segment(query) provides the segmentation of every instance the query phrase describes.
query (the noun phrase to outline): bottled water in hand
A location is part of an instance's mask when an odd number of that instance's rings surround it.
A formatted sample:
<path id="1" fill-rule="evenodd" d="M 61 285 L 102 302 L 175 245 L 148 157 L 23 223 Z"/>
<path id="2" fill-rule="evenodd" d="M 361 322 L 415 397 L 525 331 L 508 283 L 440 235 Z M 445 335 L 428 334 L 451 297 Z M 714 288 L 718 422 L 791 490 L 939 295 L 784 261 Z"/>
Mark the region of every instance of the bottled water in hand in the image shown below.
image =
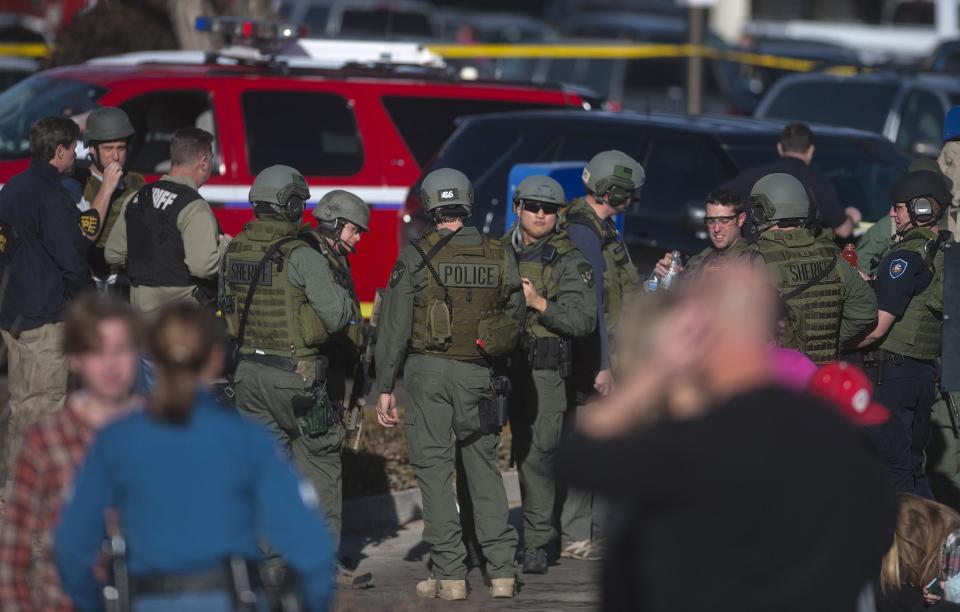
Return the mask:
<path id="1" fill-rule="evenodd" d="M 673 282 L 676 278 L 682 268 L 681 257 L 680 251 L 674 250 L 671 254 L 671 262 L 667 273 L 659 282 L 659 287 L 663 289 L 669 289 Z"/>

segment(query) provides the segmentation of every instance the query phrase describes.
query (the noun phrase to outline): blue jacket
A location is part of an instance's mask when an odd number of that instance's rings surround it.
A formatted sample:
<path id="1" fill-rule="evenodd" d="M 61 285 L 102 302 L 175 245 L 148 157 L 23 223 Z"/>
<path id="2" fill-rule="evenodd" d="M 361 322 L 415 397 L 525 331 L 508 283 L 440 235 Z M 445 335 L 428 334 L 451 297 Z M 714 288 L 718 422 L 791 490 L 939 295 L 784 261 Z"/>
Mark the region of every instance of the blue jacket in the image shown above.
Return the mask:
<path id="1" fill-rule="evenodd" d="M 98 434 L 75 481 L 75 489 L 55 533 L 54 552 L 64 589 L 80 610 L 101 610 L 100 587 L 91 570 L 105 536 L 104 513 L 108 508 L 117 509 L 128 552 L 128 569 L 131 576 L 197 572 L 220 566 L 229 555 L 239 554 L 256 561 L 262 558 L 256 539 L 263 535 L 281 552 L 288 565 L 298 573 L 309 611 L 326 610 L 331 594 L 334 563 L 331 535 L 322 518 L 313 489 L 297 477 L 266 430 L 217 405 L 211 397 L 201 393 L 189 421 L 184 425 L 161 423 L 141 411 L 107 426 Z"/>
<path id="2" fill-rule="evenodd" d="M 0 327 L 9 330 L 20 316 L 19 329 L 28 330 L 61 320 L 64 308 L 72 296 L 90 284 L 87 256 L 90 243 L 80 230 L 78 209 L 61 184 L 61 178 L 56 168 L 47 162 L 32 160 L 26 170 L 10 179 L 0 191 L 0 219 L 14 227 L 22 241 L 11 262 L 9 281 L 0 311 Z"/>

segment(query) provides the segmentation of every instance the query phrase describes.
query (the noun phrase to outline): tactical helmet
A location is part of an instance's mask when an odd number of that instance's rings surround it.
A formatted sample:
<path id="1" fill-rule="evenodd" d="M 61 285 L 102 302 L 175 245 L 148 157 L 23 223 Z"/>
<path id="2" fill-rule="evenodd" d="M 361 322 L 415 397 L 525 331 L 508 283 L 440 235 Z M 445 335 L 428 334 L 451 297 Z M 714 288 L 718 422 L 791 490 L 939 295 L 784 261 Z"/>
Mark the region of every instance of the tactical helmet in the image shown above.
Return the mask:
<path id="1" fill-rule="evenodd" d="M 566 204 L 565 194 L 561 185 L 553 178 L 543 175 L 531 175 L 521 181 L 514 191 L 513 200 L 514 205 L 519 205 L 521 201 L 528 200 L 561 206 Z"/>
<path id="2" fill-rule="evenodd" d="M 312 213 L 322 228 L 332 231 L 336 229 L 338 219 L 342 219 L 355 225 L 364 231 L 368 231 L 370 216 L 369 206 L 359 197 L 348 191 L 338 189 L 330 191 L 321 198 Z"/>
<path id="3" fill-rule="evenodd" d="M 254 206 L 255 210 L 269 209 L 290 221 L 298 221 L 302 216 L 305 202 L 309 197 L 309 192 L 305 179 L 301 173 L 292 167 L 284 165 L 275 165 L 264 169 L 256 176 L 249 193 L 249 200 Z"/>
<path id="4" fill-rule="evenodd" d="M 474 190 L 471 182 L 462 172 L 449 168 L 441 168 L 430 173 L 423 179 L 420 190 L 420 197 L 422 205 L 427 212 L 443 207 L 458 206 L 465 207 L 468 211 L 472 209 L 474 202 Z"/>
<path id="5" fill-rule="evenodd" d="M 122 109 L 114 107 L 98 107 L 90 113 L 86 121 L 85 130 L 83 135 L 85 144 L 89 146 L 99 142 L 104 142 L 126 140 L 134 135 L 135 131 L 127 115 Z"/>
<path id="6" fill-rule="evenodd" d="M 628 202 L 633 192 L 645 183 L 645 173 L 641 164 L 628 155 L 618 150 L 611 150 L 602 152 L 594 156 L 583 170 L 582 177 L 583 182 L 588 191 L 600 197 L 609 196 L 609 201 L 612 206 L 617 207 L 624 205 Z"/>
<path id="7" fill-rule="evenodd" d="M 755 183 L 752 189 L 748 203 L 752 221 L 761 227 L 773 225 L 777 220 L 798 219 L 805 219 L 810 217 L 810 201 L 806 190 L 802 183 L 793 176 L 785 173 L 773 173 L 765 176 Z"/>

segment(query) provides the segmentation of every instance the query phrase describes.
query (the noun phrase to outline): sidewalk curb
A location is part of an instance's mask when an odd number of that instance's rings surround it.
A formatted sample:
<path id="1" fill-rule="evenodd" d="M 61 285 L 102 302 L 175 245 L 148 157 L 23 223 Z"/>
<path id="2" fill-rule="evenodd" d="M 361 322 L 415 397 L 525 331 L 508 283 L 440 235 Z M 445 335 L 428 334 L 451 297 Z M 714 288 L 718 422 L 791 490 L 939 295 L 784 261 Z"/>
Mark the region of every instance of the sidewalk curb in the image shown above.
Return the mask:
<path id="1" fill-rule="evenodd" d="M 422 518 L 422 497 L 419 487 L 408 490 L 373 496 L 344 499 L 342 509 L 342 529 L 344 533 L 351 533 L 399 526 Z M 509 507 L 520 505 L 520 490 L 517 470 L 502 471 L 502 477 Z"/>

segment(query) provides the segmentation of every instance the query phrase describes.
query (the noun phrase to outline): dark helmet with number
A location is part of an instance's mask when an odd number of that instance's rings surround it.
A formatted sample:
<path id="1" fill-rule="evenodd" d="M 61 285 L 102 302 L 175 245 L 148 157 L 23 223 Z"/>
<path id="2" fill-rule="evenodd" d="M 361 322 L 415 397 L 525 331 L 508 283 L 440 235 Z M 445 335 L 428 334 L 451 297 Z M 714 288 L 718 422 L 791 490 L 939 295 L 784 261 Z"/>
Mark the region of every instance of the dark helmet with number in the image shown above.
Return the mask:
<path id="1" fill-rule="evenodd" d="M 122 109 L 114 107 L 98 107 L 88 115 L 83 136 L 85 145 L 91 146 L 101 142 L 106 142 L 126 140 L 134 135 L 135 131 L 127 115 Z"/>
<path id="2" fill-rule="evenodd" d="M 464 207 L 468 212 L 472 209 L 474 202 L 474 190 L 471 182 L 462 172 L 449 168 L 441 168 L 429 173 L 423 180 L 420 190 L 420 198 L 425 211 L 430 212 L 438 208 L 455 206 Z"/>
<path id="3" fill-rule="evenodd" d="M 335 231 L 338 226 L 338 221 L 341 220 L 352 223 L 364 231 L 368 231 L 370 216 L 370 208 L 361 198 L 346 190 L 332 190 L 321 198 L 312 213 L 321 228 L 330 231 Z"/>
<path id="4" fill-rule="evenodd" d="M 514 205 L 519 205 L 522 201 L 527 200 L 556 205 L 560 208 L 566 204 L 565 192 L 559 182 L 549 176 L 541 175 L 533 175 L 525 178 L 519 183 L 513 195 Z"/>
<path id="5" fill-rule="evenodd" d="M 645 181 L 645 173 L 641 164 L 628 155 L 618 150 L 608 150 L 594 156 L 583 170 L 582 177 L 583 182 L 588 191 L 600 197 L 609 196 L 610 206 L 619 207 L 628 203 L 634 191 L 643 185 Z"/>
<path id="6" fill-rule="evenodd" d="M 271 212 L 277 214 L 291 222 L 298 221 L 302 218 L 305 204 L 310 195 L 305 179 L 301 173 L 292 167 L 283 165 L 275 165 L 267 168 L 258 173 L 251 187 L 249 194 L 249 200 L 253 205 L 256 213 Z"/>

